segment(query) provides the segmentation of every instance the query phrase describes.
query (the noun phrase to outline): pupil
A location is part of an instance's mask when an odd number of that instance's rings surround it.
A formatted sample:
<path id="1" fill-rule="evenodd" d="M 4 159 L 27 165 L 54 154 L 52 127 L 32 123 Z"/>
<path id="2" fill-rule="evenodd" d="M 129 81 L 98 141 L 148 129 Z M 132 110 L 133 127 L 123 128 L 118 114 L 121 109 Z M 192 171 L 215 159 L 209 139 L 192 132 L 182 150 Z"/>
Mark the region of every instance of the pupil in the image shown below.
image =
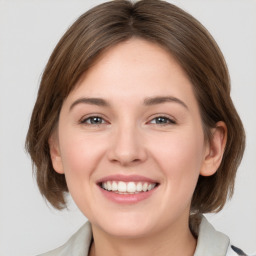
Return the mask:
<path id="1" fill-rule="evenodd" d="M 156 121 L 158 123 L 166 123 L 166 119 L 162 117 L 158 117 Z"/>
<path id="2" fill-rule="evenodd" d="M 91 121 L 93 124 L 97 124 L 101 122 L 101 118 L 97 117 L 93 117 Z"/>

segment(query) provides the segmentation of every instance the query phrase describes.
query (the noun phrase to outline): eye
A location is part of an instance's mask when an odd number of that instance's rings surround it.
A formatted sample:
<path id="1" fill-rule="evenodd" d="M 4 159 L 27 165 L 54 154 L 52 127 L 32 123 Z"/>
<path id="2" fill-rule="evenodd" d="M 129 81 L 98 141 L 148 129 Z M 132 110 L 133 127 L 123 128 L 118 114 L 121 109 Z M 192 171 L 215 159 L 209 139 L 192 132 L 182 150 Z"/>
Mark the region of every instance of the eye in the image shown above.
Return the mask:
<path id="1" fill-rule="evenodd" d="M 171 124 L 175 124 L 177 123 L 173 120 L 167 117 L 163 116 L 160 116 L 156 117 L 149 122 L 152 124 L 158 124 L 162 125 Z"/>
<path id="2" fill-rule="evenodd" d="M 82 124 L 91 125 L 98 125 L 105 124 L 106 122 L 102 117 L 96 116 L 92 116 L 87 118 L 86 118 L 82 120 L 81 121 Z"/>

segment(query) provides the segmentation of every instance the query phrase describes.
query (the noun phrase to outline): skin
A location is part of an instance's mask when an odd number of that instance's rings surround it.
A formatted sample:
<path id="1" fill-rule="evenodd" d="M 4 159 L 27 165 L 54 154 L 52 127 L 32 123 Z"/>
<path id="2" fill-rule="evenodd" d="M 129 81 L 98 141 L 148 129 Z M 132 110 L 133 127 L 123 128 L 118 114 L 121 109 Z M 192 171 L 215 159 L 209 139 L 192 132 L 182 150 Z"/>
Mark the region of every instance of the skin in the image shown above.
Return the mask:
<path id="1" fill-rule="evenodd" d="M 64 102 L 61 110 L 58 127 L 49 140 L 52 162 L 56 172 L 65 174 L 69 190 L 76 204 L 92 224 L 94 242 L 91 248 L 90 255 L 171 255 L 193 255 L 196 245 L 196 240 L 190 232 L 188 222 L 191 200 L 199 175 L 211 175 L 215 173 L 221 161 L 226 141 L 226 127 L 224 123 L 220 122 L 216 124 L 216 128 L 212 129 L 213 137 L 211 142 L 206 142 L 204 135 L 197 101 L 194 95 L 192 85 L 182 68 L 168 52 L 156 44 L 140 39 L 133 38 L 109 49 L 80 80 L 77 85 Z M 98 180 L 107 176 L 116 174 L 127 175 L 141 175 L 156 181 L 159 185 L 149 198 L 133 204 L 120 204 L 107 199 L 101 192 L 97 184 Z M 176 99 L 155 103 L 145 104 L 145 99 L 169 96 Z M 107 102 L 106 106 L 93 103 L 83 102 L 82 98 L 99 98 Z M 95 124 L 89 117 L 99 116 Z M 157 117 L 161 117 L 162 123 L 159 123 Z"/>

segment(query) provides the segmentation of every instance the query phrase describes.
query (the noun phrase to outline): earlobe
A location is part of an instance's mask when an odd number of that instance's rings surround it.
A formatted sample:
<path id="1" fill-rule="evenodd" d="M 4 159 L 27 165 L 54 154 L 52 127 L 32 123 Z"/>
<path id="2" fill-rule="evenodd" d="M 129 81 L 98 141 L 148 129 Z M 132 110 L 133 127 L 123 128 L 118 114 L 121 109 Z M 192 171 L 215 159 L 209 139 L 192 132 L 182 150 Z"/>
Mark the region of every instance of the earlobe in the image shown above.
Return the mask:
<path id="1" fill-rule="evenodd" d="M 220 121 L 216 123 L 216 127 L 212 129 L 212 134 L 211 139 L 208 144 L 205 157 L 204 160 L 200 173 L 203 176 L 210 176 L 214 174 L 216 172 L 220 165 L 222 160 L 225 149 L 227 138 L 227 129 L 226 124 L 222 121 Z"/>
<path id="2" fill-rule="evenodd" d="M 48 141 L 50 152 L 51 159 L 52 163 L 52 165 L 54 169 L 57 173 L 62 174 L 64 173 L 62 161 L 59 147 L 59 143 L 58 138 L 56 133 L 53 133 L 50 137 Z"/>

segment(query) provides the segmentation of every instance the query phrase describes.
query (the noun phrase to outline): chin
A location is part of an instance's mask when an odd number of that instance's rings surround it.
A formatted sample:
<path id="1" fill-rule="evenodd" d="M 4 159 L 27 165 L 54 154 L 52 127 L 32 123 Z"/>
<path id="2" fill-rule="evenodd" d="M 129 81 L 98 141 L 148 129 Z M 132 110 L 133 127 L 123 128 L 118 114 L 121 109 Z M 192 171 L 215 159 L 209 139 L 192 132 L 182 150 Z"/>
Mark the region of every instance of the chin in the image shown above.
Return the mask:
<path id="1" fill-rule="evenodd" d="M 120 214 L 123 216 L 114 216 L 110 217 L 102 218 L 100 222 L 96 223 L 92 223 L 92 225 L 95 225 L 106 233 L 112 236 L 114 236 L 126 238 L 136 238 L 143 237 L 147 235 L 154 230 L 154 226 L 151 217 L 151 221 L 150 222 L 150 218 L 145 218 L 145 216 L 141 216 L 132 214 L 131 215 L 125 214 Z"/>
<path id="2" fill-rule="evenodd" d="M 120 238 L 127 238 L 131 239 L 143 237 L 147 236 L 149 234 L 149 230 L 152 230 L 148 227 L 144 226 L 133 225 L 128 223 L 127 224 L 121 225 L 115 225 L 114 227 L 112 226 L 110 230 L 106 230 L 104 231 L 110 234 L 110 235 L 119 237 Z"/>

